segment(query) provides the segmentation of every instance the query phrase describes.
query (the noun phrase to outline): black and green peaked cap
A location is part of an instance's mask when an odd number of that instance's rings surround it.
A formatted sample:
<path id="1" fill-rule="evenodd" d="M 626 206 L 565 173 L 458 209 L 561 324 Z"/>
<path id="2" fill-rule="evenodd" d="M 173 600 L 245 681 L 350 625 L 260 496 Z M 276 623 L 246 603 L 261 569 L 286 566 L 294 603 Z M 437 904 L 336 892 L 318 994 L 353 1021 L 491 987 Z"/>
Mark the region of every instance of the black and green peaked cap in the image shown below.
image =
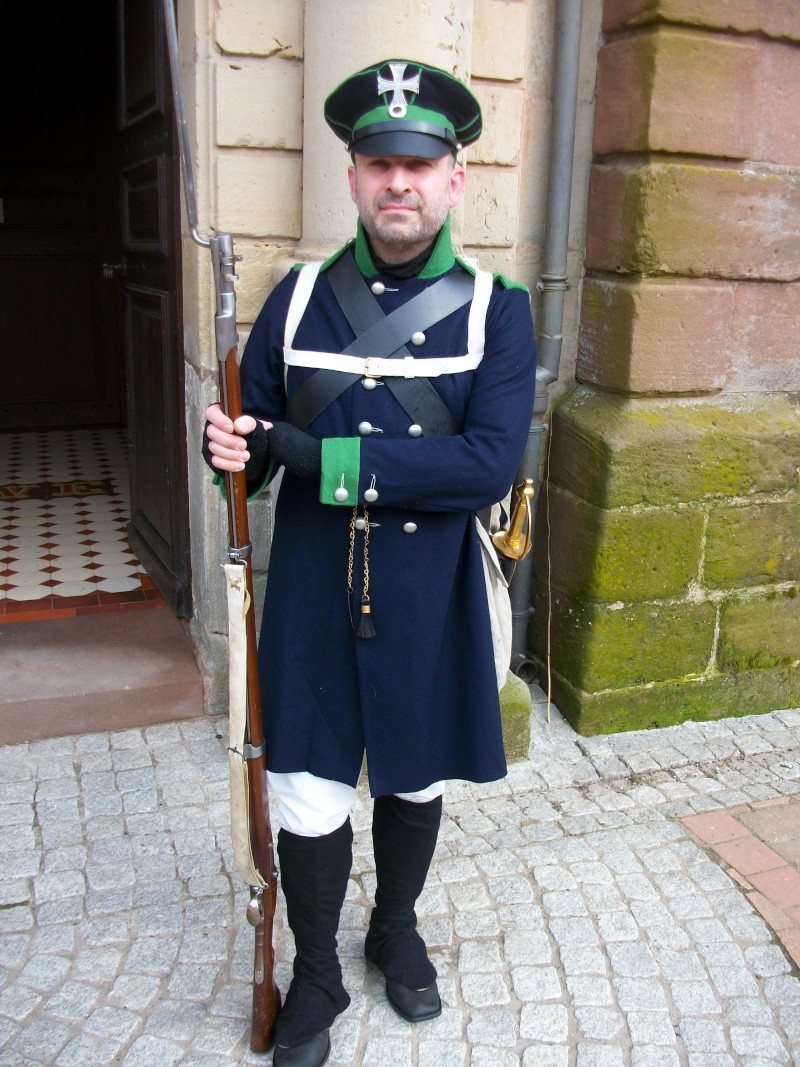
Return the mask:
<path id="1" fill-rule="evenodd" d="M 327 98 L 324 109 L 325 121 L 351 152 L 374 156 L 400 155 L 427 158 L 440 158 L 476 141 L 483 129 L 479 102 L 464 84 L 444 70 L 406 59 L 389 59 L 361 70 L 342 82 Z"/>

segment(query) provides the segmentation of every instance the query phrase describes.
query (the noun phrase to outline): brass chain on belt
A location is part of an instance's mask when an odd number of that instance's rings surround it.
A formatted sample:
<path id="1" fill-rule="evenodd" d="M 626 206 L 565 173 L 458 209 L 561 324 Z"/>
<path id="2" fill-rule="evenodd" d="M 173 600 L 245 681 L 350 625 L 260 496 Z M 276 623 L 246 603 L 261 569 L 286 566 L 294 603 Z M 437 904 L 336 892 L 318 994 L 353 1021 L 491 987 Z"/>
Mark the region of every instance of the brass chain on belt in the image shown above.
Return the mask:
<path id="1" fill-rule="evenodd" d="M 348 594 L 351 595 L 353 590 L 353 575 L 354 557 L 355 535 L 356 527 L 355 525 L 359 509 L 355 507 L 352 512 L 349 530 L 348 574 L 347 583 Z"/>
<path id="2" fill-rule="evenodd" d="M 368 597 L 369 585 L 369 548 L 370 526 L 368 510 L 365 505 L 363 510 L 365 523 L 364 534 L 364 568 L 363 597 Z"/>
<path id="3" fill-rule="evenodd" d="M 358 636 L 366 638 L 375 636 L 375 629 L 371 617 L 371 603 L 369 595 L 370 576 L 369 571 L 369 548 L 370 526 L 368 509 L 365 504 L 363 508 L 364 536 L 363 564 L 363 585 L 361 601 L 359 622 L 356 631 Z M 359 508 L 355 507 L 352 513 L 349 528 L 349 541 L 347 579 L 348 603 L 352 602 L 356 525 L 358 517 Z"/>

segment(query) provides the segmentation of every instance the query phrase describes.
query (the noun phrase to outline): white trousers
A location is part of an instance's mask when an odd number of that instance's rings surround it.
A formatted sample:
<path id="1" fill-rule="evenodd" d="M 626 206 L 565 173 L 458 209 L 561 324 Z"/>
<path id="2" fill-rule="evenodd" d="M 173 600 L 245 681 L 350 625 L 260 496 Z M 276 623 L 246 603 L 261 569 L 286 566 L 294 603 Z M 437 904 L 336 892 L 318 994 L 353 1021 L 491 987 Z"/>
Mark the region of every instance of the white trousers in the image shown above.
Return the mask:
<path id="1" fill-rule="evenodd" d="M 340 827 L 349 816 L 356 794 L 355 788 L 340 782 L 317 777 L 308 772 L 276 773 L 268 772 L 269 783 L 278 799 L 278 826 L 298 836 L 313 837 L 327 835 Z M 395 794 L 401 799 L 417 803 L 425 803 L 445 794 L 445 781 L 439 781 L 418 792 Z"/>

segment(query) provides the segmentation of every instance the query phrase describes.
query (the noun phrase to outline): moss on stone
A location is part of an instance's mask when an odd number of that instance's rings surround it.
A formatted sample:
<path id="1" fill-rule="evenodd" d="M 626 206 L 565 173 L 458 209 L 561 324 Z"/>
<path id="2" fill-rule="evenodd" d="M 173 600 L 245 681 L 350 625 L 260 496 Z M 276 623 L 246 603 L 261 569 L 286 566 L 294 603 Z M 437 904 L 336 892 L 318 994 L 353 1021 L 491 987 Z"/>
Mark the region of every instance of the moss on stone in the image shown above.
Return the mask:
<path id="1" fill-rule="evenodd" d="M 766 669 L 780 666 L 787 667 L 800 665 L 800 600 L 795 596 L 780 594 L 733 599 L 724 604 L 721 614 L 718 659 L 720 670 L 730 673 L 739 673 L 754 669 Z"/>
<path id="2" fill-rule="evenodd" d="M 796 580 L 800 580 L 800 501 L 796 497 L 792 501 L 716 508 L 710 514 L 707 534 L 704 573 L 705 582 L 710 586 L 718 588 L 733 588 Z"/>
<path id="3" fill-rule="evenodd" d="M 713 603 L 663 602 L 680 595 L 698 571 L 702 503 L 712 503 L 705 548 L 705 579 L 718 589 L 800 580 L 796 471 L 800 468 L 800 420 L 788 396 L 781 394 L 741 394 L 699 399 L 628 399 L 578 386 L 563 399 L 554 414 L 550 469 L 550 546 L 553 584 L 551 642 L 557 704 L 582 733 L 615 731 L 787 707 L 800 702 L 800 600 L 795 589 L 728 599 L 723 606 L 715 667 L 713 657 L 717 610 Z M 544 535 L 540 524 L 533 595 L 535 611 L 530 630 L 531 646 L 542 659 L 547 642 L 548 597 L 542 583 L 545 574 Z M 755 494 L 789 492 L 792 500 L 776 502 Z"/>
<path id="4" fill-rule="evenodd" d="M 600 508 L 640 504 L 660 505 L 794 489 L 800 460 L 800 419 L 788 396 L 781 394 L 730 394 L 714 398 L 630 399 L 577 386 L 554 411 L 550 471 L 551 481 Z"/>
<path id="5" fill-rule="evenodd" d="M 671 726 L 687 721 L 708 721 L 731 716 L 741 716 L 794 707 L 800 705 L 800 669 L 792 667 L 775 667 L 736 674 L 682 680 L 592 694 L 580 691 L 558 675 L 553 676 L 554 703 L 578 733 L 584 736 Z"/>
<path id="6" fill-rule="evenodd" d="M 532 703 L 530 691 L 527 684 L 521 679 L 509 671 L 507 675 L 506 683 L 500 692 L 501 717 L 503 738 L 507 761 L 512 762 L 527 758 L 530 741 L 530 720 Z"/>
<path id="7" fill-rule="evenodd" d="M 703 517 L 700 511 L 658 509 L 639 511 L 599 509 L 554 486 L 550 490 L 548 517 L 543 507 L 538 510 L 535 542 L 537 555 L 536 570 L 541 574 L 545 573 L 547 549 L 547 526 L 564 531 L 564 536 L 550 539 L 549 551 L 552 583 L 567 594 L 608 601 L 652 599 L 677 595 L 685 591 L 689 582 L 697 577 L 700 559 Z"/>
<path id="8" fill-rule="evenodd" d="M 590 693 L 632 685 L 640 685 L 702 673 L 711 660 L 716 614 L 714 606 L 708 603 L 626 604 L 605 604 L 567 596 L 554 589 L 551 606 L 551 655 L 554 668 L 575 687 Z M 543 657 L 547 644 L 548 599 L 546 589 L 535 581 L 533 589 L 534 614 L 531 629 L 531 645 L 538 656 Z"/>

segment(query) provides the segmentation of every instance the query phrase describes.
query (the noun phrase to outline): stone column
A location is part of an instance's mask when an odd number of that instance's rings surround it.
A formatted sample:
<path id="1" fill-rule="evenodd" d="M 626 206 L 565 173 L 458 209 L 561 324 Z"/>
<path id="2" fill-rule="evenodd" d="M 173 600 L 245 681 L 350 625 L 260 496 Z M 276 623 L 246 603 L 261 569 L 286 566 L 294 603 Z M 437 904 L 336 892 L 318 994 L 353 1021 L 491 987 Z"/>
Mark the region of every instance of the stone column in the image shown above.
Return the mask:
<path id="1" fill-rule="evenodd" d="M 548 559 L 541 552 L 533 644 L 543 657 L 550 617 L 554 687 L 558 705 L 582 733 L 605 732 L 795 706 L 800 700 L 800 505 L 796 472 L 800 463 L 800 423 L 790 394 L 800 388 L 800 131 L 795 114 L 800 85 L 800 8 L 774 0 L 604 0 L 604 42 L 599 55 L 593 168 L 576 388 L 554 415 L 548 490 L 551 594 L 547 592 Z"/>
<path id="2" fill-rule="evenodd" d="M 349 195 L 346 170 L 350 161 L 345 148 L 323 121 L 324 98 L 349 74 L 389 56 L 409 57 L 452 71 L 465 79 L 469 73 L 472 0 L 436 0 L 425 4 L 421 0 L 382 7 L 369 0 L 308 0 L 305 6 L 304 46 L 303 185 L 302 238 L 297 252 L 300 259 L 314 258 L 331 253 L 354 234 L 356 214 Z"/>

